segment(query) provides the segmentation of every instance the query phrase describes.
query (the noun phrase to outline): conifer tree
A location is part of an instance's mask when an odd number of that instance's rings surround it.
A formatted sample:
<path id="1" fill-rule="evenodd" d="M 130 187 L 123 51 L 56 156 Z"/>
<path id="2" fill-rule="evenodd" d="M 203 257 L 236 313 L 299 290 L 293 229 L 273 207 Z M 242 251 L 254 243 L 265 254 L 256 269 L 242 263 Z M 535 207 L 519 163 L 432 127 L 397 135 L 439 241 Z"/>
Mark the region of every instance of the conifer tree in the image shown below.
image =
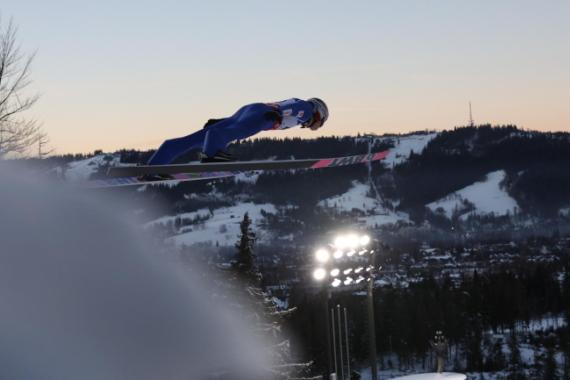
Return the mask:
<path id="1" fill-rule="evenodd" d="M 251 227 L 252 221 L 246 212 L 240 224 L 240 232 L 239 239 L 235 246 L 237 250 L 232 265 L 232 272 L 237 275 L 233 278 L 239 284 L 235 287 L 238 291 L 243 290 L 241 299 L 248 313 L 246 320 L 253 326 L 253 330 L 269 345 L 268 350 L 272 365 L 268 370 L 267 378 L 280 380 L 295 379 L 311 379 L 303 376 L 311 371 L 312 362 L 293 363 L 289 340 L 283 336 L 282 325 L 286 318 L 295 311 L 295 308 L 283 309 L 278 306 L 274 298 L 260 287 L 262 276 L 256 263 L 256 257 L 254 253 L 254 247 L 256 236 Z"/>
<path id="2" fill-rule="evenodd" d="M 254 251 L 253 246 L 256 240 L 256 236 L 251 227 L 251 220 L 246 212 L 244 216 L 240 224 L 240 233 L 239 240 L 236 244 L 237 251 L 234 263 L 233 265 L 239 277 L 249 285 L 257 285 L 261 277 L 261 275 L 256 268 L 255 263 Z"/>

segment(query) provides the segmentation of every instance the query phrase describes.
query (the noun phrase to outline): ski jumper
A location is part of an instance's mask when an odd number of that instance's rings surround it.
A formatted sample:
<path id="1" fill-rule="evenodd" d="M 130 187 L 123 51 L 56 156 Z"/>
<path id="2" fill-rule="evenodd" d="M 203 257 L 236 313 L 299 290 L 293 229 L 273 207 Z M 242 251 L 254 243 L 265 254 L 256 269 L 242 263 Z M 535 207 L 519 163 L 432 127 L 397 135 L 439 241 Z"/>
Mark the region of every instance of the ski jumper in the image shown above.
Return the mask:
<path id="1" fill-rule="evenodd" d="M 262 131 L 281 129 L 287 129 L 305 123 L 312 118 L 314 110 L 312 103 L 296 98 L 274 103 L 254 103 L 242 107 L 232 116 L 212 122 L 208 122 L 203 129 L 184 137 L 166 140 L 153 155 L 148 162 L 149 165 L 162 165 L 169 164 L 179 157 L 191 150 L 200 148 L 209 157 L 213 157 L 219 150 L 223 151 L 230 142 L 252 136 Z"/>

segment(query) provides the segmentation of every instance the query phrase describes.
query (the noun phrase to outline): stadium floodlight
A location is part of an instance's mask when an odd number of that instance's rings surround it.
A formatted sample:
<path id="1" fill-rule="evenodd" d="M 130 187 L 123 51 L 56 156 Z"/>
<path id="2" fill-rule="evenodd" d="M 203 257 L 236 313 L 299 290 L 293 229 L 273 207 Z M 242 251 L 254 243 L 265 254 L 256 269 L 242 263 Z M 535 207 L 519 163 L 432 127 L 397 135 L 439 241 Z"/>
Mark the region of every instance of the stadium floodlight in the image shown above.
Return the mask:
<path id="1" fill-rule="evenodd" d="M 361 246 L 365 246 L 369 244 L 370 242 L 370 237 L 368 235 L 364 235 L 360 237 L 360 241 L 359 241 Z"/>
<path id="2" fill-rule="evenodd" d="M 335 268 L 331 270 L 330 274 L 332 277 L 336 277 L 337 276 L 340 274 L 340 270 L 337 268 Z"/>
<path id="3" fill-rule="evenodd" d="M 370 250 L 369 252 L 370 254 L 374 254 L 374 250 Z"/>
<path id="4" fill-rule="evenodd" d="M 330 253 L 325 249 L 321 249 L 323 248 L 319 249 L 318 249 L 315 254 L 317 261 L 321 262 L 322 263 L 326 263 L 330 258 Z"/>
<path id="5" fill-rule="evenodd" d="M 333 256 L 335 259 L 339 259 L 343 257 L 344 253 L 342 250 L 336 250 L 333 254 Z"/>
<path id="6" fill-rule="evenodd" d="M 322 268 L 318 268 L 314 270 L 313 275 L 313 276 L 317 281 L 321 281 L 326 277 L 326 273 L 325 269 Z"/>
<path id="7" fill-rule="evenodd" d="M 346 237 L 341 235 L 335 238 L 334 243 L 335 248 L 336 248 L 339 250 L 343 250 L 343 249 L 347 248 L 348 243 Z"/>
<path id="8" fill-rule="evenodd" d="M 357 235 L 355 234 L 351 234 L 346 237 L 347 247 L 353 250 L 359 247 L 359 239 Z"/>
<path id="9" fill-rule="evenodd" d="M 352 257 L 355 253 L 355 252 L 356 251 L 352 250 L 348 252 L 347 251 L 347 255 L 348 257 Z"/>
<path id="10" fill-rule="evenodd" d="M 364 268 L 363 267 L 359 267 L 355 269 L 355 273 L 357 273 L 361 272 Z"/>
<path id="11" fill-rule="evenodd" d="M 352 272 L 352 268 L 349 268 L 343 271 L 344 276 L 345 275 L 347 275 L 351 273 Z"/>
<path id="12" fill-rule="evenodd" d="M 344 285 L 350 285 L 353 281 L 354 280 L 350 277 L 347 277 L 344 282 Z"/>
<path id="13" fill-rule="evenodd" d="M 365 280 L 365 278 L 361 276 L 359 276 L 356 281 L 356 284 L 358 284 L 363 281 Z"/>
<path id="14" fill-rule="evenodd" d="M 360 256 L 361 256 L 367 252 L 366 249 L 363 249 L 359 251 L 358 254 Z"/>
<path id="15" fill-rule="evenodd" d="M 337 287 L 342 284 L 341 280 L 337 279 L 336 279 L 330 284 L 334 287 Z"/>

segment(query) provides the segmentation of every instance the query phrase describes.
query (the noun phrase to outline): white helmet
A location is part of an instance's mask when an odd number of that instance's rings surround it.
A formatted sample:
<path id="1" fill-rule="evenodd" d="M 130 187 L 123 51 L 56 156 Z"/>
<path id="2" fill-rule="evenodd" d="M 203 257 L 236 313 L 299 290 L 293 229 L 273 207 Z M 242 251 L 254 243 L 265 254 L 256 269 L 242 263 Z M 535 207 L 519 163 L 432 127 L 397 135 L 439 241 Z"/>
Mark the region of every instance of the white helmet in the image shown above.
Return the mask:
<path id="1" fill-rule="evenodd" d="M 306 127 L 315 130 L 323 126 L 327 119 L 329 115 L 328 108 L 325 102 L 318 98 L 311 98 L 307 100 L 307 101 L 313 104 L 314 109 L 314 113 L 311 119 L 304 124 L 303 123 L 303 127 Z"/>

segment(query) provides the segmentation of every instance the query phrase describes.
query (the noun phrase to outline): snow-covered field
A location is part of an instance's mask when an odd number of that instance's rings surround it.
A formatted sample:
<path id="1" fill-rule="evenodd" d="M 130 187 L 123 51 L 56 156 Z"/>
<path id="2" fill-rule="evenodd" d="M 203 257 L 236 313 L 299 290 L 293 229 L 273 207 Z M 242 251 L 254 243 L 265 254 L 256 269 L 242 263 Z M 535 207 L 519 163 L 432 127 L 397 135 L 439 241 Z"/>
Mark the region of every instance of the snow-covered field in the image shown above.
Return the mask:
<path id="1" fill-rule="evenodd" d="M 409 222 L 409 218 L 408 214 L 401 212 L 384 211 L 384 213 L 380 213 L 363 217 L 359 217 L 358 220 L 365 226 L 369 228 L 375 228 L 383 225 L 394 224 L 401 221 L 405 222 Z"/>
<path id="2" fill-rule="evenodd" d="M 466 380 L 466 375 L 455 373 L 426 373 L 424 374 L 417 374 L 406 376 L 401 377 L 393 378 L 393 380 Z"/>
<path id="3" fill-rule="evenodd" d="M 437 373 L 425 373 L 407 374 L 403 375 L 401 371 L 395 370 L 380 370 L 379 373 L 379 379 L 382 380 L 464 380 L 468 377 L 463 374 L 449 372 Z M 370 367 L 359 370 L 362 380 L 369 380 L 372 378 L 371 374 Z M 417 372 L 421 372 L 420 368 Z"/>
<path id="4" fill-rule="evenodd" d="M 377 199 L 368 196 L 370 186 L 357 181 L 353 181 L 353 186 L 345 193 L 320 201 L 318 206 L 340 212 L 349 212 L 353 210 L 359 210 L 367 214 L 366 216 L 358 217 L 358 221 L 366 227 L 372 227 L 396 223 L 399 221 L 409 221 L 408 215 L 404 213 L 391 211 L 382 206 Z"/>
<path id="5" fill-rule="evenodd" d="M 377 209 L 378 204 L 377 200 L 368 196 L 369 185 L 361 183 L 357 181 L 353 181 L 353 186 L 345 193 L 320 201 L 318 205 L 325 208 L 334 208 L 340 212 L 349 212 L 355 209 L 365 211 Z"/>
<path id="6" fill-rule="evenodd" d="M 169 223 L 175 223 L 176 219 L 186 219 L 190 220 L 201 219 L 202 221 L 181 228 L 177 233 L 166 240 L 180 246 L 184 245 L 189 246 L 199 243 L 217 244 L 226 246 L 234 244 L 237 240 L 240 233 L 239 229 L 239 225 L 246 211 L 256 227 L 262 219 L 261 211 L 272 213 L 276 212 L 275 206 L 271 204 L 257 204 L 249 203 L 239 203 L 234 206 L 215 209 L 212 213 L 207 209 L 203 209 L 193 212 L 180 214 L 175 216 L 169 216 L 160 218 L 146 224 L 147 227 L 159 224 L 165 225 Z M 269 239 L 263 232 L 261 228 L 255 227 L 258 239 L 262 241 Z"/>
<path id="7" fill-rule="evenodd" d="M 504 170 L 499 170 L 494 172 L 489 173 L 484 181 L 477 182 L 436 201 L 428 204 L 427 207 L 434 211 L 441 208 L 447 217 L 451 218 L 455 211 L 460 211 L 465 208 L 462 202 L 467 201 L 473 205 L 475 209 L 465 213 L 460 217 L 465 220 L 469 215 L 476 214 L 487 214 L 504 215 L 508 213 L 514 213 L 518 208 L 517 202 L 502 188 L 501 183 L 505 178 L 506 174 Z"/>
<path id="8" fill-rule="evenodd" d="M 234 176 L 234 181 L 237 182 L 243 182 L 247 183 L 254 184 L 256 183 L 261 171 L 256 171 L 254 172 L 243 172 L 239 173 Z"/>
<path id="9" fill-rule="evenodd" d="M 118 165 L 120 158 L 117 156 L 105 154 L 101 154 L 90 158 L 82 160 L 70 162 L 63 168 L 63 172 L 66 179 L 71 182 L 75 182 L 88 180 L 92 174 L 96 173 L 101 167 L 114 166 Z"/>
<path id="10" fill-rule="evenodd" d="M 420 154 L 431 140 L 436 137 L 438 133 L 431 133 L 427 134 L 422 134 L 405 136 L 399 137 L 401 136 L 386 138 L 382 138 L 382 140 L 393 140 L 395 147 L 390 149 L 390 153 L 383 162 L 389 167 L 392 167 L 406 161 L 409 157 L 411 151 L 415 154 Z"/>

